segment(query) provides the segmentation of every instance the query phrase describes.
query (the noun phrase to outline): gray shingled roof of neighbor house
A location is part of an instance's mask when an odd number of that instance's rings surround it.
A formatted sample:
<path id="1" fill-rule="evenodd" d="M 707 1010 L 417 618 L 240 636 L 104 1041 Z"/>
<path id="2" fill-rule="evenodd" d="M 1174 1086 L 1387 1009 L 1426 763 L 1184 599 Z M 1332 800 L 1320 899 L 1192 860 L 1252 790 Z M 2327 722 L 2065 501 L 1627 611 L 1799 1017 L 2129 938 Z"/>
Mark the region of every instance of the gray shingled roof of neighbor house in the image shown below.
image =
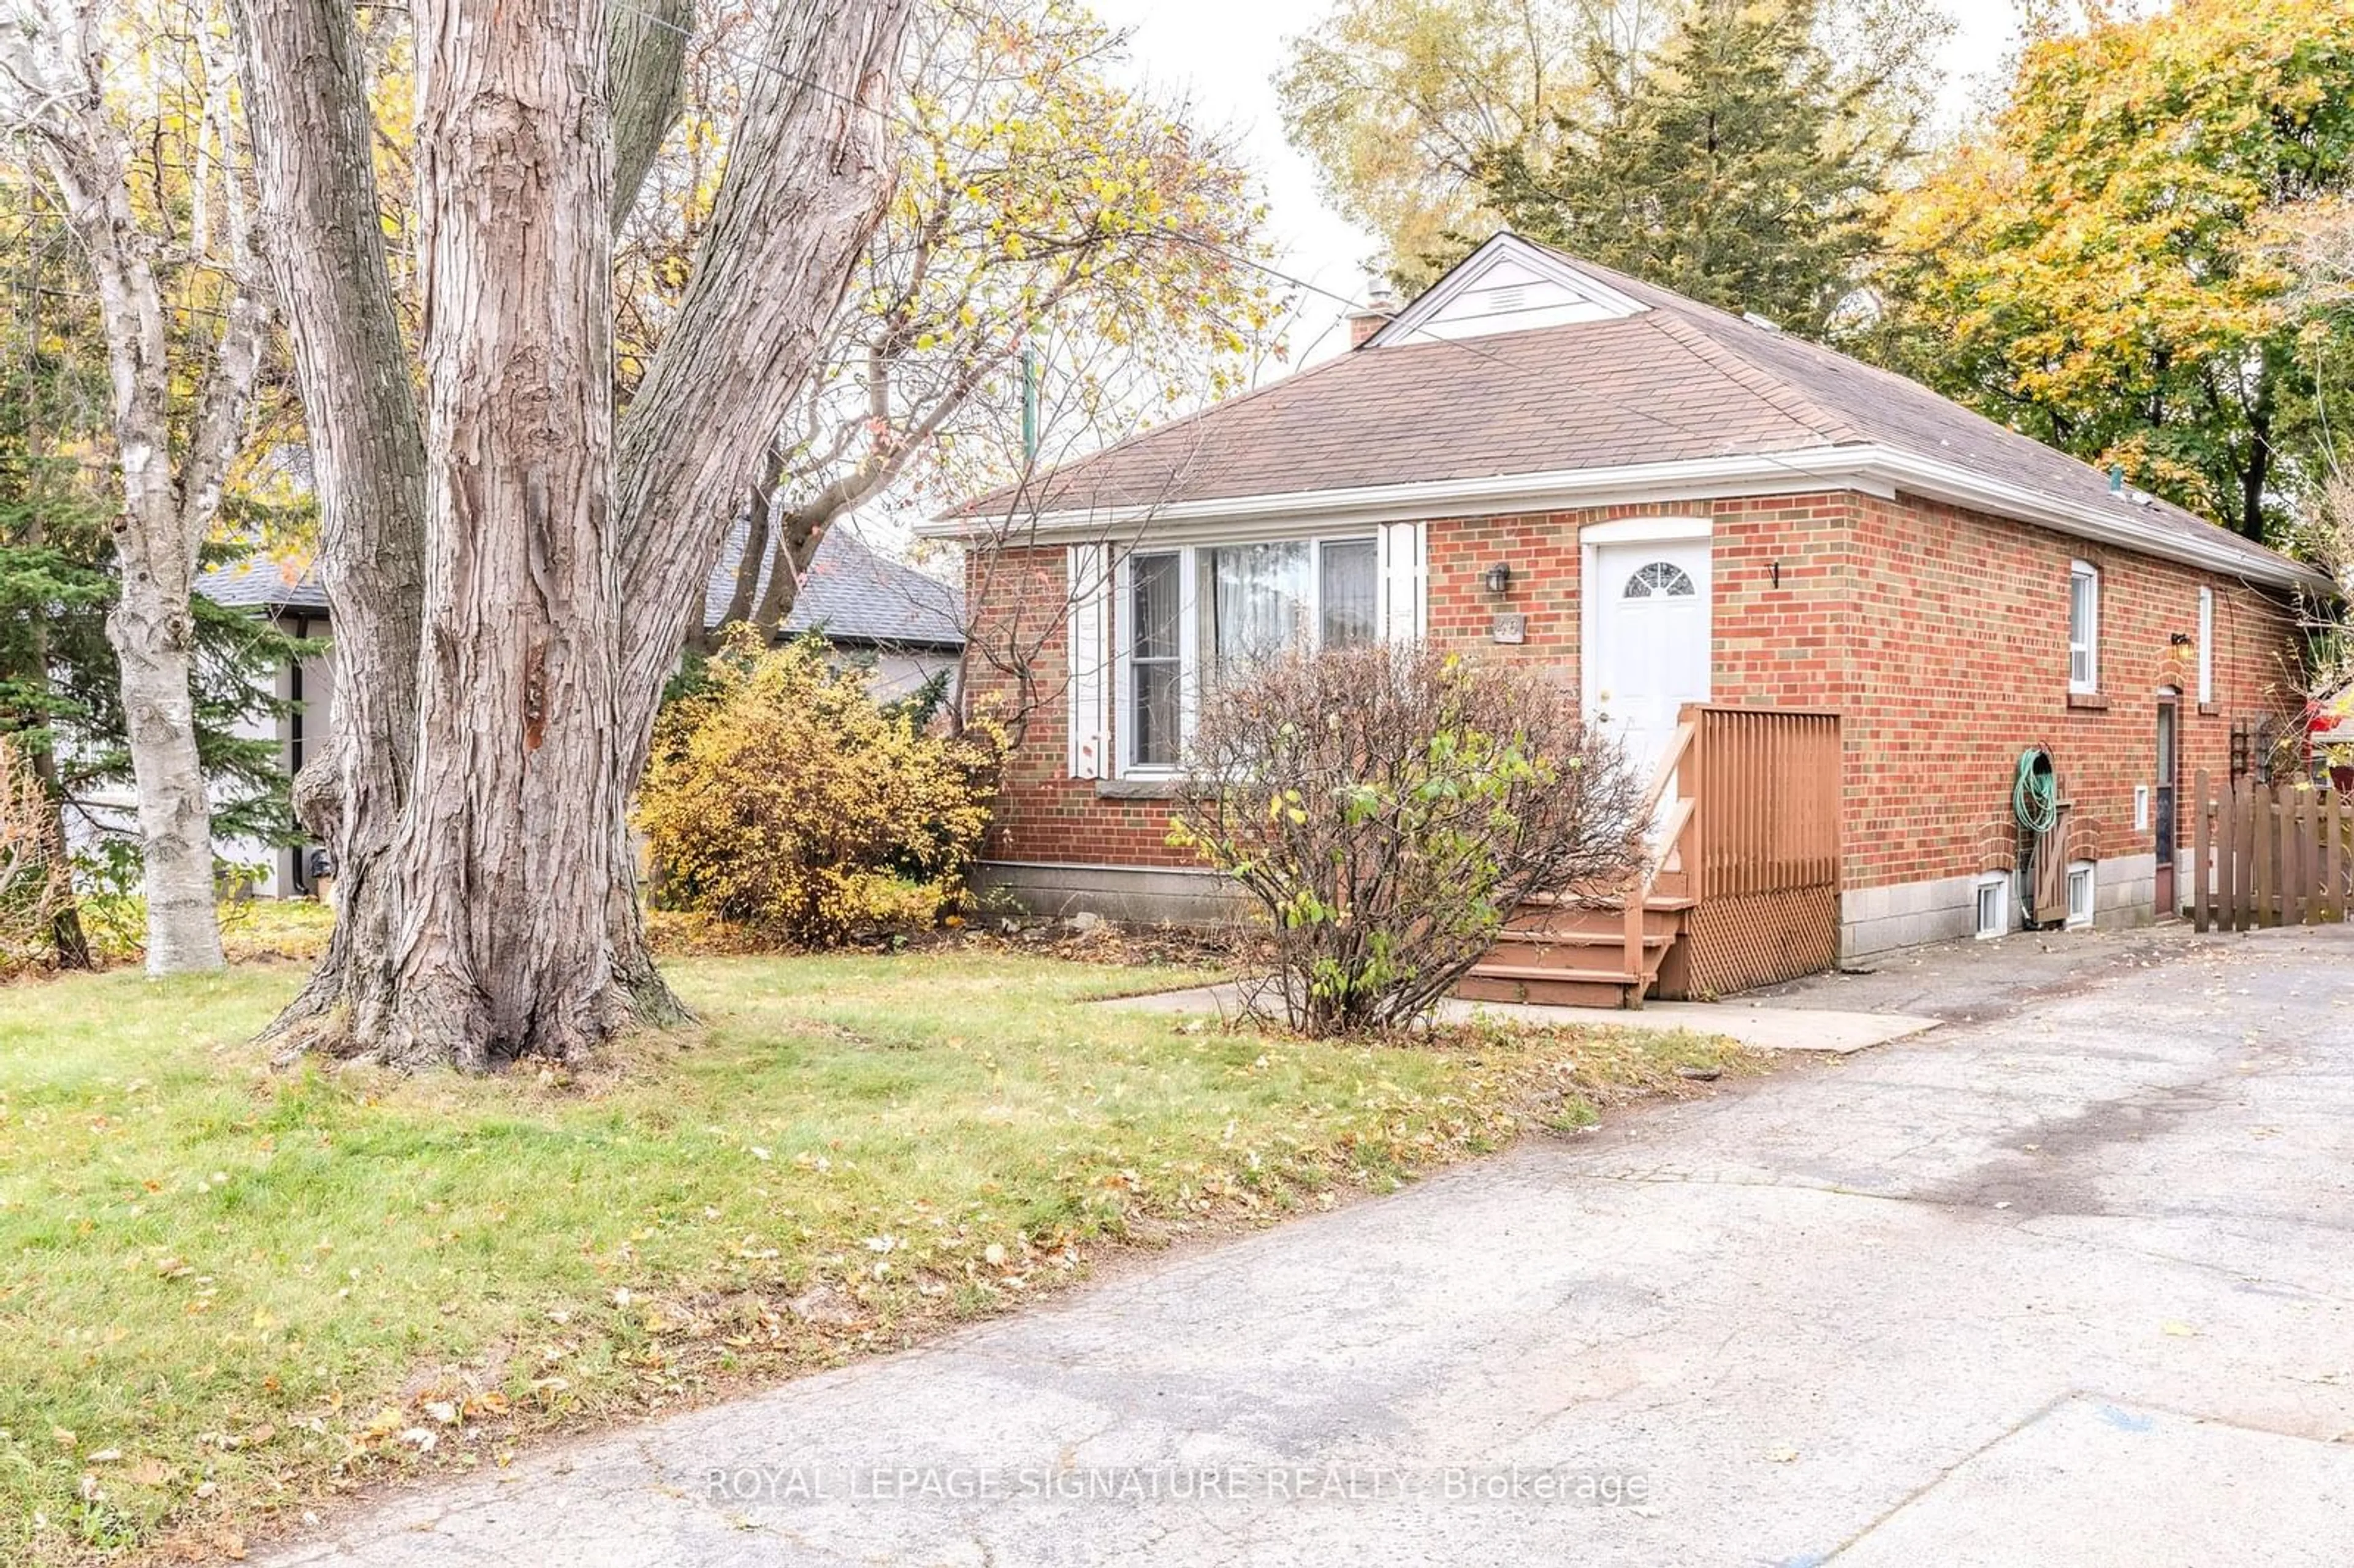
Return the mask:
<path id="1" fill-rule="evenodd" d="M 217 603 L 231 607 L 289 611 L 323 616 L 328 612 L 328 599 L 308 561 L 284 561 L 266 556 L 200 573 L 195 591 Z"/>
<path id="2" fill-rule="evenodd" d="M 958 508 L 960 517 L 988 517 L 1014 509 L 1076 513 L 1737 457 L 1878 447 L 1939 462 L 2077 506 L 2124 507 L 2104 472 L 1961 407 L 1909 379 L 1573 256 L 1553 252 L 1564 264 L 1649 308 L 1629 317 L 1440 341 L 1392 328 L 1363 348 L 1087 456 L 1033 481 L 1026 491 L 1002 490 Z M 2276 577 L 2288 562 L 2171 503 L 2139 498 L 2133 515 L 2144 526 L 2229 553 Z"/>
<path id="3" fill-rule="evenodd" d="M 789 636 L 816 631 L 831 641 L 899 648 L 955 649 L 965 642 L 963 598 L 960 589 L 909 566 L 875 553 L 850 527 L 838 525 L 826 532 L 801 582 L 801 590 L 781 630 Z M 737 522 L 705 587 L 705 626 L 716 628 L 725 617 L 734 593 L 737 568 L 747 545 L 748 523 Z M 773 555 L 762 567 L 760 585 L 764 589 L 774 568 Z"/>
<path id="4" fill-rule="evenodd" d="M 816 631 L 834 642 L 896 648 L 955 649 L 964 641 L 962 596 L 957 588 L 903 563 L 875 554 L 848 527 L 836 526 L 822 539 L 783 629 L 789 636 Z M 323 616 L 331 612 L 327 597 L 309 564 L 260 557 L 201 574 L 196 590 L 222 605 Z M 741 522 L 732 530 L 720 563 L 705 586 L 705 625 L 716 627 L 729 603 L 748 528 Z"/>

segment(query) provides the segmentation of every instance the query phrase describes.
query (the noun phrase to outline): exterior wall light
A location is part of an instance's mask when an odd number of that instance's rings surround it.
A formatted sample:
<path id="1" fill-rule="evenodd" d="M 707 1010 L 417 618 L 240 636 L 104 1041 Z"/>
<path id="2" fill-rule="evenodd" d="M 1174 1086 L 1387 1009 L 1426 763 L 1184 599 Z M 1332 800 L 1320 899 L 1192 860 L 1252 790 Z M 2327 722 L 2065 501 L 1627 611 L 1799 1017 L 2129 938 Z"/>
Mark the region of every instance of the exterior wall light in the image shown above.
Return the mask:
<path id="1" fill-rule="evenodd" d="M 1509 592 L 1512 579 L 1511 568 L 1507 563 L 1499 562 L 1488 568 L 1484 576 L 1484 583 L 1488 592 L 1500 597 Z"/>

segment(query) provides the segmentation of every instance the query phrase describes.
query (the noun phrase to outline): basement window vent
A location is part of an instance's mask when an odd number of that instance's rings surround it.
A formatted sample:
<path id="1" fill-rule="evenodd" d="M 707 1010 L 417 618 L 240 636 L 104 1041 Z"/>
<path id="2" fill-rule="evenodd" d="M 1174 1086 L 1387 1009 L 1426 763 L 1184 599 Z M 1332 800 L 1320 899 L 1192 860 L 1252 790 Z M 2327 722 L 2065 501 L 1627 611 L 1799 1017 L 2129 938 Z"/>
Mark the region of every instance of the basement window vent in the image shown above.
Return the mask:
<path id="1" fill-rule="evenodd" d="M 2071 863 L 2066 877 L 2066 925 L 2073 928 L 2090 927 L 2093 923 L 2094 907 L 2094 868 L 2091 862 Z"/>
<path id="2" fill-rule="evenodd" d="M 1995 873 L 1980 877 L 1976 889 L 1977 927 L 1975 935 L 1980 938 L 1998 938 L 2007 933 L 2009 926 L 2009 880 L 2008 874 Z"/>

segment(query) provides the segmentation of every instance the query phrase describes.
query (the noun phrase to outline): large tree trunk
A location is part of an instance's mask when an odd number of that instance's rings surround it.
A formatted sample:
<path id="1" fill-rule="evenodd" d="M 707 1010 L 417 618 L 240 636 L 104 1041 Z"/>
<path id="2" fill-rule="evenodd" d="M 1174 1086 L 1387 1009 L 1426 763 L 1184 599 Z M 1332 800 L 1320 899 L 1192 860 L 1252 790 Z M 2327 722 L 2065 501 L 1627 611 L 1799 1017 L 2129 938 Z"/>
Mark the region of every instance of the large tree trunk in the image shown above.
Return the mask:
<path id="1" fill-rule="evenodd" d="M 758 469 L 889 190 L 878 125 L 908 0 L 785 5 L 731 153 L 712 231 L 676 324 L 617 436 L 611 403 L 610 227 L 642 165 L 630 145 L 668 122 L 662 76 L 677 58 L 615 21 L 611 62 L 601 20 L 557 0 L 429 0 L 418 8 L 419 187 L 425 233 L 424 418 L 399 428 L 409 373 L 393 329 L 366 141 L 365 92 L 346 7 L 333 0 L 240 1 L 253 127 L 326 512 L 322 568 L 336 611 L 339 708 L 365 683 L 410 750 L 404 768 L 366 760 L 366 736 L 339 742 L 339 766 L 300 788 L 305 816 L 334 832 L 341 909 L 335 947 L 302 1005 L 297 1047 L 332 1040 L 406 1065 L 481 1066 L 518 1053 L 575 1056 L 631 1019 L 675 1015 L 644 943 L 625 818 L 659 696 L 732 510 Z M 402 558 L 401 515 L 422 544 L 421 609 L 358 588 L 364 571 Z M 398 655 L 403 619 L 415 653 L 405 686 Z M 393 498 L 376 522 L 358 514 L 369 495 Z M 425 476 L 413 514 L 400 472 Z M 356 879 L 378 900 L 363 927 Z"/>
<path id="2" fill-rule="evenodd" d="M 419 652 L 424 604 L 425 450 L 421 419 L 406 366 L 409 359 L 388 275 L 372 152 L 374 131 L 359 38 L 349 5 L 326 0 L 253 5 L 240 0 L 235 8 L 248 58 L 247 103 L 258 158 L 268 257 L 287 322 L 309 426 L 321 524 L 320 577 L 336 614 L 333 625 L 337 674 L 333 742 L 295 782 L 294 810 L 310 835 L 332 853 L 337 916 L 329 949 L 310 982 L 277 1024 L 294 1046 L 380 1038 L 393 1017 L 398 906 L 390 860 L 414 766 Z"/>
<path id="3" fill-rule="evenodd" d="M 426 243 L 427 572 L 414 792 L 403 819 L 398 859 L 404 921 L 398 982 L 402 997 L 384 1049 L 391 1061 L 480 1066 L 492 1056 L 536 1053 L 569 1058 L 603 1038 L 628 1012 L 612 978 L 605 900 L 626 810 L 615 757 L 617 651 L 611 459 L 611 149 L 601 96 L 606 29 L 572 0 L 430 0 L 419 10 L 420 154 L 426 168 L 449 174 L 420 181 Z"/>

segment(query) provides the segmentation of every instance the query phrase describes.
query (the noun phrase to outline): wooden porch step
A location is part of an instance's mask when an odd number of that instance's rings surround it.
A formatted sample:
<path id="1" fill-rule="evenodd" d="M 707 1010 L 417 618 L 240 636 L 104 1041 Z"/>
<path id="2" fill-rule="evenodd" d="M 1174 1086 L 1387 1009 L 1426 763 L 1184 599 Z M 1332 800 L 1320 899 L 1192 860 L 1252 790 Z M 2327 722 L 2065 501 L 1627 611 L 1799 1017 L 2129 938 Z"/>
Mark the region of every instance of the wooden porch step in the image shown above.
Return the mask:
<path id="1" fill-rule="evenodd" d="M 1648 982 L 1648 978 L 1631 975 L 1619 969 L 1601 969 L 1564 968 L 1483 961 L 1471 971 L 1471 978 L 1515 981 L 1543 981 L 1626 986 Z"/>
<path id="2" fill-rule="evenodd" d="M 1572 894 L 1535 893 L 1521 900 L 1520 908 L 1582 908 L 1603 912 L 1623 912 L 1625 899 L 1618 895 L 1593 895 Z M 1654 893 L 1644 899 L 1645 909 L 1654 911 L 1686 911 L 1697 906 L 1698 899 L 1689 896 Z"/>
<path id="3" fill-rule="evenodd" d="M 1466 1001 L 1615 1009 L 1626 1008 L 1636 982 L 1623 979 L 1569 979 L 1569 971 L 1538 970 L 1540 978 L 1514 980 L 1475 971 L 1458 985 L 1453 995 Z"/>
<path id="4" fill-rule="evenodd" d="M 1514 911 L 1498 938 L 1569 941 L 1597 945 L 1624 941 L 1627 919 L 1620 911 L 1528 910 Z M 1638 916 L 1645 940 L 1672 939 L 1683 930 L 1684 919 L 1681 912 L 1648 910 Z"/>
<path id="5" fill-rule="evenodd" d="M 1564 924 L 1540 927 L 1508 927 L 1496 934 L 1497 946 L 1606 948 L 1622 948 L 1626 940 L 1622 924 L 1614 920 L 1607 928 L 1601 926 L 1580 927 Z M 1680 934 L 1674 927 L 1661 928 L 1648 928 L 1640 938 L 1645 948 L 1663 948 L 1674 943 Z"/>

